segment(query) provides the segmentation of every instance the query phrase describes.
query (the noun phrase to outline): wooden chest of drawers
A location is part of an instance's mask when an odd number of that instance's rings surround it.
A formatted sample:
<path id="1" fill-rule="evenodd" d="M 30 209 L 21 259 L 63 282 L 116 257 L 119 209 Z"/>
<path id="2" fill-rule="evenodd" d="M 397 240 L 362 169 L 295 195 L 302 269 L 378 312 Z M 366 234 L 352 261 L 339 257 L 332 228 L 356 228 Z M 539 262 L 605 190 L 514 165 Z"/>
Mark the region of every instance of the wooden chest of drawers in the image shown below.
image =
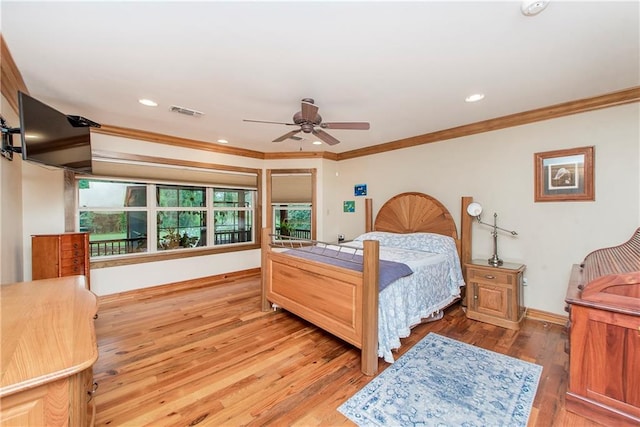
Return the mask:
<path id="1" fill-rule="evenodd" d="M 76 275 L 85 275 L 87 288 L 90 289 L 89 248 L 89 237 L 88 233 L 64 233 L 62 234 L 38 235 L 32 235 L 32 280 L 71 276 Z"/>

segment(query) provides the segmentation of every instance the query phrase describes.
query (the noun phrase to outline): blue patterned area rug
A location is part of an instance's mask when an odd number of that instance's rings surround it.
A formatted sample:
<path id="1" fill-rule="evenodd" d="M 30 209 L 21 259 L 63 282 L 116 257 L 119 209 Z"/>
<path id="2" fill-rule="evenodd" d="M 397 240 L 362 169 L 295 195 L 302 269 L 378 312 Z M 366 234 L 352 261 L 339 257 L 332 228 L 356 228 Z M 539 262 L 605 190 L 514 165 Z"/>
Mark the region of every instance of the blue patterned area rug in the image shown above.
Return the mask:
<path id="1" fill-rule="evenodd" d="M 374 379 L 337 409 L 360 427 L 369 426 L 460 426 L 471 427 L 502 426 L 526 426 L 542 370 L 541 366 L 473 346 L 434 333 L 430 333 Z"/>

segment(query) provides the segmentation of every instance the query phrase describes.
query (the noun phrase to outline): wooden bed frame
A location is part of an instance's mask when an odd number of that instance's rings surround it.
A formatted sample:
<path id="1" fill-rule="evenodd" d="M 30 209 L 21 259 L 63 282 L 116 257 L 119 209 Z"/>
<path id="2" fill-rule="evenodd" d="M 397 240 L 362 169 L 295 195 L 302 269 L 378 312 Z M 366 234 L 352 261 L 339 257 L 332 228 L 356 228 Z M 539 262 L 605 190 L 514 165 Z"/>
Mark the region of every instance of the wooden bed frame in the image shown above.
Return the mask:
<path id="1" fill-rule="evenodd" d="M 263 311 L 269 311 L 273 304 L 293 313 L 353 345 L 361 350 L 361 371 L 367 375 L 376 375 L 378 367 L 378 289 L 379 241 L 364 241 L 363 272 L 355 271 L 274 251 L 270 228 L 264 228 L 262 234 L 262 290 L 261 307 Z M 472 201 L 471 197 L 462 197 L 461 234 L 458 239 L 455 222 L 447 209 L 436 198 L 420 193 L 412 192 L 397 195 L 387 201 L 380 209 L 373 224 L 372 219 L 372 199 L 366 199 L 366 231 L 383 231 L 399 233 L 429 232 L 449 236 L 455 239 L 464 273 L 464 264 L 470 260 L 471 246 L 471 218 L 466 213 L 466 208 Z"/>

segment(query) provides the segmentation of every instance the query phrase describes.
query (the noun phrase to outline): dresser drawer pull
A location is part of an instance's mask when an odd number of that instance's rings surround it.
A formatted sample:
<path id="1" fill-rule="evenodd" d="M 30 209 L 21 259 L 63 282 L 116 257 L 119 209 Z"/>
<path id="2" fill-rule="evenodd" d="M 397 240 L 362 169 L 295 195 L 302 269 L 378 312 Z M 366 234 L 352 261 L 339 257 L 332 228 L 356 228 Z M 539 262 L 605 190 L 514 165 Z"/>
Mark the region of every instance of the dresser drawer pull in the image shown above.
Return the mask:
<path id="1" fill-rule="evenodd" d="M 91 390 L 87 391 L 88 397 L 88 402 L 89 402 L 93 399 L 93 395 L 94 395 L 98 388 L 98 384 L 97 382 L 93 382 Z"/>
<path id="2" fill-rule="evenodd" d="M 495 279 L 496 277 L 497 276 L 486 274 L 488 275 L 483 276 L 487 279 Z"/>

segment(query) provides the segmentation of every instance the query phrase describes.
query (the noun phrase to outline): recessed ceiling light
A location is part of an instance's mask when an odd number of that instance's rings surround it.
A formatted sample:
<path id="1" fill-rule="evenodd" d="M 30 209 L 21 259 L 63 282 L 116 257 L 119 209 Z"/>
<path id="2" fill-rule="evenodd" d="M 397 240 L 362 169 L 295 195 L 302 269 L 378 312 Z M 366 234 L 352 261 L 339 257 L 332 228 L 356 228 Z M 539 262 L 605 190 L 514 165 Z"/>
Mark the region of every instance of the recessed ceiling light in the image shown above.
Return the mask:
<path id="1" fill-rule="evenodd" d="M 550 0 L 525 0 L 522 2 L 521 9 L 522 13 L 526 16 L 533 16 L 538 14 L 546 8 Z"/>
<path id="2" fill-rule="evenodd" d="M 222 144 L 228 144 L 228 140 L 224 139 L 220 139 L 216 141 L 219 143 Z"/>
<path id="3" fill-rule="evenodd" d="M 311 144 L 316 145 L 320 145 L 323 143 L 320 141 L 315 141 Z"/>
<path id="4" fill-rule="evenodd" d="M 482 100 L 485 96 L 484 94 L 478 93 L 477 94 L 473 94 L 468 96 L 465 98 L 465 102 L 472 103 L 472 102 L 476 102 Z"/>
<path id="5" fill-rule="evenodd" d="M 146 106 L 155 107 L 159 105 L 154 101 L 149 99 L 148 99 L 139 99 L 139 101 L 138 102 Z"/>

